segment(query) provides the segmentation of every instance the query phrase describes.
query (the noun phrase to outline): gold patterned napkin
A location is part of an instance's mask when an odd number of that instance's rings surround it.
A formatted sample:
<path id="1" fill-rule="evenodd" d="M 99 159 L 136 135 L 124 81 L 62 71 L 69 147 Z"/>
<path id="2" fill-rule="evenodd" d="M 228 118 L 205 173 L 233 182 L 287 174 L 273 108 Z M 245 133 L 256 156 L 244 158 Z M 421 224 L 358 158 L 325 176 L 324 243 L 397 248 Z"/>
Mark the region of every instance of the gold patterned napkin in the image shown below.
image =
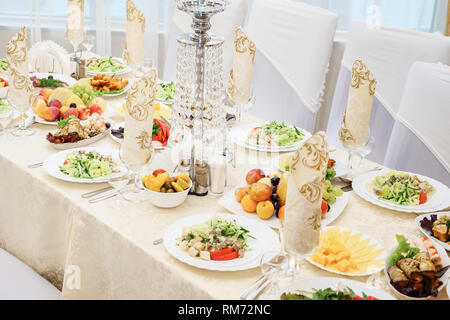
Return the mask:
<path id="1" fill-rule="evenodd" d="M 234 103 L 244 103 L 248 102 L 251 96 L 251 87 L 254 63 L 256 48 L 254 43 L 250 40 L 248 38 L 241 27 L 238 27 L 235 33 L 235 48 L 234 53 L 233 66 L 230 72 L 230 78 L 228 92 Z"/>
<path id="2" fill-rule="evenodd" d="M 356 59 L 352 67 L 351 85 L 349 91 L 348 104 L 344 115 L 339 133 L 340 140 L 343 145 L 350 148 L 357 148 L 362 146 L 365 144 L 370 123 L 370 119 L 373 102 L 376 86 L 376 80 L 373 75 L 361 59 Z"/>
<path id="3" fill-rule="evenodd" d="M 26 30 L 26 27 L 23 27 L 20 32 L 15 35 L 8 43 L 7 48 L 7 59 L 9 64 L 8 73 L 9 84 L 8 95 L 8 101 L 21 110 L 28 107 L 32 104 L 35 94 L 32 82 L 29 78 L 28 53 L 28 42 Z"/>
<path id="4" fill-rule="evenodd" d="M 323 188 L 328 161 L 328 143 L 324 132 L 318 132 L 306 141 L 294 154 L 291 165 L 291 173 L 288 180 L 288 185 L 286 203 L 286 210 L 284 222 L 284 249 L 289 253 L 299 256 L 310 254 L 319 243 L 321 220 L 321 208 Z"/>
<path id="5" fill-rule="evenodd" d="M 126 36 L 126 40 L 125 49 L 123 54 L 123 58 L 127 64 L 133 67 L 137 67 L 143 64 L 144 58 L 144 48 L 145 26 L 145 16 L 136 6 L 131 0 L 127 0 L 127 19 Z"/>
<path id="6" fill-rule="evenodd" d="M 130 165 L 144 165 L 150 161 L 152 154 L 151 150 L 154 109 L 153 103 L 157 82 L 157 70 L 154 68 L 134 83 L 129 91 L 126 101 L 125 124 L 125 131 L 123 145 L 123 155 L 125 164 Z"/>
<path id="7" fill-rule="evenodd" d="M 68 0 L 68 17 L 66 25 L 66 38 L 74 44 L 79 44 L 83 41 L 84 35 L 84 0 Z"/>

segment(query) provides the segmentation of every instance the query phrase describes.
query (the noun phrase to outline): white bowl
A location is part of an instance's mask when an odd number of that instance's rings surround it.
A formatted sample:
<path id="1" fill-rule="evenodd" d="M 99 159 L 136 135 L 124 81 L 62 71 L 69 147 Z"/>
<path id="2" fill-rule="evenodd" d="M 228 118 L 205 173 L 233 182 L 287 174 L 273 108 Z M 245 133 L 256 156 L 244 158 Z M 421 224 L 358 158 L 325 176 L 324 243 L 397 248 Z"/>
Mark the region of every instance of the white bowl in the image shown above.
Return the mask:
<path id="1" fill-rule="evenodd" d="M 166 193 L 152 191 L 144 187 L 144 192 L 145 196 L 154 206 L 162 208 L 174 208 L 180 205 L 185 201 L 190 190 L 192 186 L 192 180 L 189 183 L 189 188 L 182 192 Z"/>
<path id="2" fill-rule="evenodd" d="M 8 91 L 8 87 L 4 87 L 0 88 L 0 97 L 1 99 L 5 99 L 7 96 Z"/>

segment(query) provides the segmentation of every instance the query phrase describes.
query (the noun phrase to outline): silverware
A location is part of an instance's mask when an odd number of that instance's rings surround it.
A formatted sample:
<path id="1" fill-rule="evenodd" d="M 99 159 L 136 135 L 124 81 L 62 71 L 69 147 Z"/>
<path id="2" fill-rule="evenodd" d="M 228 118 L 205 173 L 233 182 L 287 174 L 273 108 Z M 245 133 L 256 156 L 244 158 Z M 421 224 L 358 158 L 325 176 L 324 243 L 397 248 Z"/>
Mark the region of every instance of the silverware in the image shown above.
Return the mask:
<path id="1" fill-rule="evenodd" d="M 114 197 L 120 194 L 119 190 L 114 192 L 97 198 L 91 199 L 87 202 L 91 203 L 95 203 L 103 201 Z"/>
<path id="2" fill-rule="evenodd" d="M 341 187 L 341 188 L 343 192 L 348 192 L 353 191 L 352 183 L 351 183 L 343 187 Z"/>
<path id="3" fill-rule="evenodd" d="M 160 239 L 156 239 L 158 240 L 153 241 L 153 245 L 158 245 L 163 243 L 163 239 L 161 237 Z"/>
<path id="4" fill-rule="evenodd" d="M 95 191 L 89 192 L 81 195 L 81 197 L 87 199 L 95 196 L 101 193 L 114 189 L 114 188 L 110 186 L 108 187 L 104 187 L 106 188 L 99 189 Z"/>
<path id="5" fill-rule="evenodd" d="M 443 269 L 438 270 L 437 273 L 436 273 L 439 278 L 441 278 L 447 271 L 450 267 L 450 265 L 446 265 L 448 266 L 441 268 Z"/>
<path id="6" fill-rule="evenodd" d="M 40 163 L 36 163 L 34 164 L 28 165 L 28 168 L 33 168 L 31 169 L 41 167 L 43 164 L 43 162 L 38 162 Z"/>

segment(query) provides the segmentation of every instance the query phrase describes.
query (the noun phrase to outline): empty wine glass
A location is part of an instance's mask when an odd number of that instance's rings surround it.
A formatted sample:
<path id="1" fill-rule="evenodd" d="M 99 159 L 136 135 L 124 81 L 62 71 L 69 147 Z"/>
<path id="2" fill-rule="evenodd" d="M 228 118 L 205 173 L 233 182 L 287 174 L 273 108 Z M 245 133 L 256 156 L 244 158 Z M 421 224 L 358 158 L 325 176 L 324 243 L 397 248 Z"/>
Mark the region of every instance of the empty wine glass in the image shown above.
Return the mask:
<path id="1" fill-rule="evenodd" d="M 253 90 L 251 90 L 249 99 L 246 101 L 235 101 L 234 97 L 233 96 L 229 90 L 227 90 L 227 99 L 230 105 L 233 107 L 236 118 L 236 124 L 238 125 L 241 123 L 242 119 L 242 112 L 246 112 L 251 108 L 253 107 L 256 101 L 256 98 L 254 94 Z M 239 93 L 239 90 L 235 87 L 234 87 L 237 92 Z M 242 96 L 241 93 L 237 95 Z"/>
<path id="2" fill-rule="evenodd" d="M 144 59 L 143 63 L 141 66 L 140 65 L 136 71 L 136 78 L 142 77 L 143 75 L 147 74 L 150 70 L 154 68 L 154 61 L 155 60 L 146 58 L 147 59 Z"/>
<path id="3" fill-rule="evenodd" d="M 12 134 L 18 137 L 26 136 L 30 136 L 36 133 L 35 132 L 32 128 L 27 128 L 26 123 L 26 114 L 29 109 L 30 109 L 30 105 L 15 105 L 16 109 L 20 112 L 20 117 L 19 124 L 18 128 L 14 131 L 13 130 Z"/>
<path id="4" fill-rule="evenodd" d="M 145 166 L 150 164 L 153 157 L 150 157 L 146 163 L 133 163 L 126 160 L 126 157 L 124 157 L 124 152 L 126 152 L 124 148 L 125 143 L 121 143 L 119 153 L 120 159 L 123 164 L 128 170 L 130 178 L 134 180 L 134 186 L 129 190 L 124 188 L 122 192 L 123 198 L 130 202 L 137 203 L 144 201 L 145 199 L 143 186 L 140 180 L 142 170 Z M 150 155 L 153 155 L 153 147 L 151 147 Z"/>
<path id="5" fill-rule="evenodd" d="M 348 167 L 350 170 L 352 175 L 356 175 L 362 167 L 362 163 L 365 157 L 370 154 L 373 150 L 375 146 L 375 138 L 371 134 L 370 128 L 368 128 L 366 140 L 363 145 L 354 145 L 346 143 L 341 143 L 344 148 L 348 153 Z"/>
<path id="6" fill-rule="evenodd" d="M 114 201 L 110 202 L 109 205 L 113 208 L 123 208 L 127 206 L 129 202 L 125 200 L 123 196 L 123 192 L 125 191 L 125 187 L 128 185 L 131 178 L 127 169 L 120 175 L 111 177 L 108 181 L 109 185 L 113 187 L 119 193 L 117 197 L 115 197 Z"/>
<path id="7" fill-rule="evenodd" d="M 93 49 L 95 42 L 95 37 L 94 35 L 90 35 L 86 33 L 85 32 L 83 46 L 84 46 L 87 51 L 87 52 L 91 52 L 92 48 Z"/>
<path id="8" fill-rule="evenodd" d="M 12 118 L 14 112 L 12 106 L 8 104 L 1 104 L 1 101 L 0 104 L 0 124 L 2 128 L 2 130 L 0 135 L 4 137 L 3 138 L 5 141 L 7 138 L 6 126 L 9 124 Z"/>

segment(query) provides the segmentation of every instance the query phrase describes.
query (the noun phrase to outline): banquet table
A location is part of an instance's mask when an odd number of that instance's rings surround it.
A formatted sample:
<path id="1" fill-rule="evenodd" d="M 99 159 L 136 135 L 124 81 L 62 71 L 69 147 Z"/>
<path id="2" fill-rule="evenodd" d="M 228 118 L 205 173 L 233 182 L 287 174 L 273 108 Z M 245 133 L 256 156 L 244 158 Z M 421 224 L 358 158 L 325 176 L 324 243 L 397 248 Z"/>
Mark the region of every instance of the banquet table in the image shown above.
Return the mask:
<path id="1" fill-rule="evenodd" d="M 179 207 L 172 209 L 161 209 L 153 206 L 148 202 L 130 204 L 124 209 L 114 209 L 107 200 L 93 204 L 82 198 L 82 194 L 107 186 L 107 184 L 82 184 L 60 181 L 46 174 L 42 168 L 29 169 L 28 165 L 43 161 L 57 151 L 46 140 L 44 136 L 55 127 L 35 123 L 32 128 L 37 132 L 32 136 L 20 138 L 9 136 L 6 141 L 0 141 L 0 246 L 27 264 L 61 290 L 64 299 L 239 299 L 241 293 L 261 276 L 260 268 L 243 271 L 225 272 L 202 270 L 183 263 L 173 258 L 162 245 L 153 245 L 154 241 L 161 238 L 170 224 L 186 216 L 205 213 L 228 212 L 218 204 L 218 198 L 211 195 L 204 197 L 191 196 Z M 395 234 L 421 235 L 414 223 L 415 214 L 397 212 L 378 207 L 362 199 L 352 191 L 345 211 L 331 224 L 360 231 L 376 239 L 389 250 L 396 246 Z M 272 159 L 279 154 L 253 151 L 236 146 L 235 150 L 238 164 L 235 168 L 229 166 L 227 191 L 242 183 L 248 170 L 255 168 L 275 169 Z M 301 265 L 300 278 L 323 277 L 336 277 L 336 275 L 322 270 L 304 261 Z M 347 277 L 351 279 L 367 282 L 394 294 L 388 287 L 383 271 L 368 277 Z M 92 146 L 119 148 L 118 144 L 109 137 L 105 137 Z M 335 149 L 329 157 L 345 162 L 347 155 L 343 150 Z M 107 99 L 109 108 L 122 105 L 124 97 Z M 437 299 L 448 299 L 446 290 L 442 290 Z M 72 275 L 79 272 L 80 278 L 79 284 Z M 364 166 L 373 167 L 375 163 L 365 161 Z M 116 114 L 112 119 L 117 122 L 122 121 Z"/>

